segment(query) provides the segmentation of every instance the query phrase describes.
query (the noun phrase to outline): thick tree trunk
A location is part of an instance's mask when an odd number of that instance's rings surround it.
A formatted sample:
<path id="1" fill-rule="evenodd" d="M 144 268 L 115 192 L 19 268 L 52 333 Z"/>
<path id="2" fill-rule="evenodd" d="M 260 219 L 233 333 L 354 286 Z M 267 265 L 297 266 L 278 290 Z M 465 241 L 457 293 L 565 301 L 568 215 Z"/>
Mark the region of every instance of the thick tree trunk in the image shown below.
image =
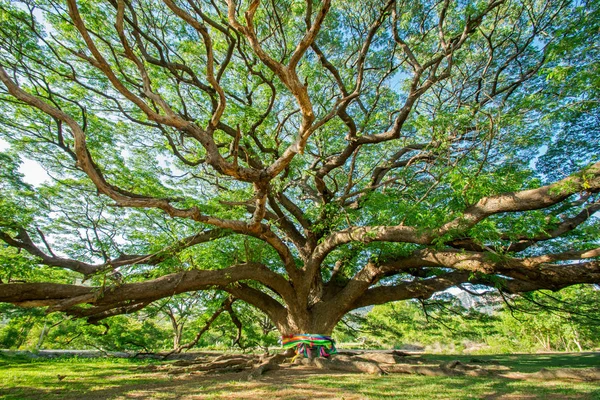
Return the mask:
<path id="1" fill-rule="evenodd" d="M 179 349 L 181 345 L 181 341 L 182 335 L 183 326 L 180 326 L 175 329 L 173 339 L 173 348 L 174 350 Z"/>
<path id="2" fill-rule="evenodd" d="M 292 335 L 300 333 L 328 335 L 332 334 L 333 330 L 339 321 L 340 319 L 326 313 L 312 313 L 308 310 L 306 313 L 300 314 L 289 312 L 286 319 L 275 324 L 281 335 Z"/>
<path id="3" fill-rule="evenodd" d="M 181 346 L 181 341 L 183 329 L 185 322 L 183 321 L 178 321 L 173 311 L 168 307 L 166 307 L 165 314 L 168 316 L 172 326 L 173 332 L 173 349 L 178 350 Z"/>

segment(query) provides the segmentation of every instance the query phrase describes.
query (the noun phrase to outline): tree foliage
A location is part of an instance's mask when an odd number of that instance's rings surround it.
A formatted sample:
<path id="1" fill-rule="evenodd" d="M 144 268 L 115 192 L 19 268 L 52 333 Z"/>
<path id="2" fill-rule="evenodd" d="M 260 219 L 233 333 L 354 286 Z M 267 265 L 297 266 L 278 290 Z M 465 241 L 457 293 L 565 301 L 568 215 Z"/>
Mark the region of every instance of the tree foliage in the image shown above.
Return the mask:
<path id="1" fill-rule="evenodd" d="M 42 306 L 93 322 L 142 309 L 155 301 L 191 291 L 220 290 L 265 312 L 281 333 L 329 333 L 344 314 L 361 307 L 412 298 L 425 299 L 456 284 L 485 285 L 510 294 L 600 281 L 598 212 L 600 184 L 597 86 L 598 74 L 597 40 L 600 12 L 597 2 L 518 0 L 446 1 L 377 1 L 368 6 L 348 1 L 228 1 L 33 0 L 21 2 L 0 1 L 0 133 L 11 149 L 2 154 L 0 238 L 2 242 L 0 301 L 25 306 Z M 52 180 L 35 188 L 25 184 L 17 169 L 20 159 L 36 160 L 45 168 Z"/>

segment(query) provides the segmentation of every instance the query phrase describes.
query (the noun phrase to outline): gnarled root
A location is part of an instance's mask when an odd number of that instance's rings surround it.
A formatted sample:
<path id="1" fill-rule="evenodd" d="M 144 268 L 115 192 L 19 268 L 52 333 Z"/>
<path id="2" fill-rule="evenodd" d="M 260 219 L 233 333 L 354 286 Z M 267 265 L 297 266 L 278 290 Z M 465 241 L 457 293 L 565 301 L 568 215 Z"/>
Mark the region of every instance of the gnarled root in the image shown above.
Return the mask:
<path id="1" fill-rule="evenodd" d="M 501 378 L 523 380 L 555 380 L 600 381 L 600 368 L 591 368 L 577 369 L 565 368 L 549 370 L 545 369 L 532 373 L 522 373 L 511 371 L 509 367 L 503 366 L 493 362 L 488 362 L 484 365 L 478 365 L 484 361 L 476 363 L 466 363 L 456 360 L 437 365 L 419 357 L 409 357 L 405 354 L 398 354 L 394 352 L 340 352 L 327 358 L 298 358 L 295 363 L 324 370 L 339 371 L 380 375 L 393 373 L 422 375 L 427 376 L 491 376 Z M 208 357 L 204 355 L 195 360 L 182 360 L 167 366 L 150 366 L 142 368 L 149 370 L 167 370 L 167 374 L 200 373 L 204 374 L 249 371 L 248 380 L 258 379 L 268 371 L 280 369 L 283 364 L 289 364 L 295 352 L 291 349 L 284 352 L 270 356 L 266 356 L 226 354 L 215 357 Z M 481 361 L 475 359 L 471 361 Z"/>
<path id="2" fill-rule="evenodd" d="M 514 379 L 551 380 L 589 381 L 600 381 L 600 368 L 584 368 L 580 369 L 568 368 L 562 368 L 549 370 L 543 367 L 540 371 L 532 373 L 512 373 L 500 376 Z"/>
<path id="3" fill-rule="evenodd" d="M 263 359 L 261 363 L 252 370 L 248 376 L 248 380 L 252 380 L 257 379 L 261 376 L 267 371 L 272 370 L 279 369 L 281 363 L 295 355 L 294 349 L 288 349 L 282 353 L 276 354 L 267 358 Z"/>
<path id="4" fill-rule="evenodd" d="M 313 364 L 322 369 L 326 369 L 350 372 L 358 372 L 376 375 L 383 375 L 385 373 L 377 363 L 366 360 L 352 360 L 352 357 L 334 355 L 329 358 L 317 358 L 313 359 Z"/>
<path id="5" fill-rule="evenodd" d="M 208 361 L 206 358 L 202 358 L 196 361 L 188 361 L 175 363 L 174 365 L 179 366 L 183 365 L 183 367 L 177 368 L 171 368 L 168 372 L 168 374 L 179 374 L 195 372 L 201 372 L 208 373 L 212 372 L 216 373 L 233 372 L 239 372 L 251 368 L 257 357 L 240 355 L 223 355 Z"/>

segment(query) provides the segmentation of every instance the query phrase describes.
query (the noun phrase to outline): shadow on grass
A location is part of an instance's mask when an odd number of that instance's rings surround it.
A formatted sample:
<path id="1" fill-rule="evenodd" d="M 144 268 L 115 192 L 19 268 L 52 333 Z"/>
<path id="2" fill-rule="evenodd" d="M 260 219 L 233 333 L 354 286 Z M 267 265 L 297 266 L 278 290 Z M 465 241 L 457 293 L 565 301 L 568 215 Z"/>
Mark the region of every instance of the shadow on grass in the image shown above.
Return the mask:
<path id="1" fill-rule="evenodd" d="M 323 399 L 359 399 L 365 396 L 358 397 L 339 388 L 329 388 L 315 386 L 292 377 L 279 377 L 276 382 L 266 382 L 262 381 L 250 382 L 246 381 L 246 374 L 228 374 L 216 381 L 214 377 L 198 376 L 190 376 L 180 379 L 169 380 L 165 378 L 159 378 L 148 381 L 139 380 L 132 383 L 126 383 L 104 388 L 70 388 L 66 386 L 59 389 L 42 389 L 38 387 L 26 387 L 22 386 L 14 387 L 8 390 L 0 390 L 0 398 L 8 400 L 31 400 L 56 399 L 67 400 L 84 399 L 88 400 L 126 398 L 155 399 L 205 398 L 254 399 L 266 400 L 271 398 L 302 399 L 318 398 Z"/>
<path id="2" fill-rule="evenodd" d="M 583 368 L 600 367 L 600 353 L 594 352 L 588 353 L 562 353 L 558 354 L 552 353 L 528 354 L 487 355 L 422 355 L 423 359 L 433 362 L 437 361 L 446 362 L 453 360 L 458 360 L 464 363 L 496 363 L 507 366 L 518 372 L 536 372 L 543 368 L 551 369 L 554 368 Z"/>

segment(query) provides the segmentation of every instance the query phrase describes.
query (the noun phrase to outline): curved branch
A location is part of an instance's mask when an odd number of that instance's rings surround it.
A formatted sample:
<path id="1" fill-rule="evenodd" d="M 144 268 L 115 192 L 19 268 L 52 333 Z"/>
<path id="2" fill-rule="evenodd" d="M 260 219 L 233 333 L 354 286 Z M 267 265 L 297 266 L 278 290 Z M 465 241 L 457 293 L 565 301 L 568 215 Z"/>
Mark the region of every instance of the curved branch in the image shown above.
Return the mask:
<path id="1" fill-rule="evenodd" d="M 237 284 L 231 285 L 224 290 L 244 301 L 256 307 L 267 314 L 269 317 L 276 325 L 281 326 L 285 323 L 286 318 L 288 314 L 288 310 L 282 305 L 274 299 L 261 291 L 253 288 L 243 283 L 235 283 Z"/>
<path id="2" fill-rule="evenodd" d="M 0 302 L 6 302 L 28 307 L 45 306 L 52 306 L 53 311 L 62 310 L 84 316 L 90 316 L 126 305 L 147 303 L 184 292 L 217 288 L 228 291 L 245 301 L 251 297 L 248 290 L 242 291 L 230 285 L 241 280 L 255 280 L 272 289 L 286 301 L 293 301 L 293 293 L 292 288 L 286 280 L 263 265 L 258 263 L 245 263 L 218 270 L 193 270 L 167 275 L 156 279 L 143 282 L 126 284 L 110 287 L 91 287 L 50 283 L 0 284 Z M 279 304 L 274 300 L 266 301 L 267 295 L 262 293 L 261 301 L 265 304 Z M 78 309 L 77 304 L 92 304 L 91 308 Z"/>
<path id="3" fill-rule="evenodd" d="M 539 278 L 543 268 L 550 267 L 550 263 L 559 261 L 580 260 L 592 258 L 600 256 L 600 248 L 577 251 L 573 251 L 522 258 L 514 258 L 486 252 L 470 252 L 462 250 L 439 250 L 429 249 L 417 250 L 410 256 L 380 265 L 381 272 L 387 275 L 412 268 L 427 267 L 440 267 L 487 274 L 501 274 L 513 276 L 517 278 L 535 280 Z"/>
<path id="4" fill-rule="evenodd" d="M 201 243 L 205 243 L 231 234 L 225 230 L 217 229 L 199 233 L 182 239 L 156 252 L 144 255 L 133 255 L 123 254 L 116 258 L 112 259 L 100 264 L 91 264 L 80 261 L 56 256 L 55 254 L 48 255 L 35 245 L 26 230 L 21 228 L 16 238 L 13 238 L 5 232 L 0 231 L 0 239 L 13 247 L 26 250 L 29 253 L 41 259 L 41 263 L 48 266 L 64 268 L 81 273 L 87 276 L 109 269 L 117 268 L 122 266 L 138 264 L 151 265 L 155 265 L 160 263 L 175 254 L 185 249 Z"/>
<path id="5" fill-rule="evenodd" d="M 392 301 L 406 300 L 414 298 L 427 299 L 437 292 L 445 290 L 458 284 L 468 282 L 470 274 L 467 272 L 460 271 L 449 273 L 432 278 L 413 282 L 408 282 L 393 286 L 381 286 L 369 289 L 355 301 L 351 309 L 355 309 L 371 305 L 383 304 Z"/>
<path id="6" fill-rule="evenodd" d="M 580 172 L 557 182 L 543 187 L 482 198 L 474 205 L 466 209 L 461 216 L 456 218 L 437 229 L 424 232 L 416 228 L 402 225 L 388 226 L 352 227 L 333 233 L 323 240 L 316 248 L 313 254 L 313 260 L 317 265 L 334 249 L 344 244 L 352 242 L 359 242 L 368 243 L 374 241 L 405 242 L 425 245 L 430 244 L 437 238 L 449 233 L 458 233 L 463 232 L 490 216 L 499 213 L 528 211 L 546 208 L 561 202 L 572 195 L 583 191 L 594 192 L 600 192 L 600 161 Z"/>
<path id="7" fill-rule="evenodd" d="M 561 180 L 555 183 L 538 188 L 482 198 L 475 204 L 464 211 L 463 215 L 445 224 L 434 233 L 437 237 L 452 231 L 463 231 L 473 226 L 484 219 L 495 214 L 507 212 L 517 212 L 535 210 L 546 208 L 558 203 L 575 194 L 583 191 L 594 192 L 600 192 L 600 161 L 586 169 L 574 175 Z"/>
<path id="8" fill-rule="evenodd" d="M 596 202 L 588 206 L 574 217 L 565 219 L 553 229 L 533 237 L 519 237 L 517 242 L 511 243 L 506 249 L 507 252 L 520 252 L 541 241 L 544 241 L 556 238 L 565 234 L 573 230 L 586 221 L 593 215 L 600 210 L 600 202 Z M 506 239 L 510 239 L 507 236 Z"/>
<path id="9" fill-rule="evenodd" d="M 306 51 L 314 42 L 321 28 L 321 26 L 328 12 L 331 5 L 331 0 L 324 0 L 320 9 L 317 14 L 315 20 L 309 28 L 309 29 L 301 40 L 292 54 L 288 63 L 288 68 L 292 71 L 294 71 L 298 63 L 305 53 Z"/>

